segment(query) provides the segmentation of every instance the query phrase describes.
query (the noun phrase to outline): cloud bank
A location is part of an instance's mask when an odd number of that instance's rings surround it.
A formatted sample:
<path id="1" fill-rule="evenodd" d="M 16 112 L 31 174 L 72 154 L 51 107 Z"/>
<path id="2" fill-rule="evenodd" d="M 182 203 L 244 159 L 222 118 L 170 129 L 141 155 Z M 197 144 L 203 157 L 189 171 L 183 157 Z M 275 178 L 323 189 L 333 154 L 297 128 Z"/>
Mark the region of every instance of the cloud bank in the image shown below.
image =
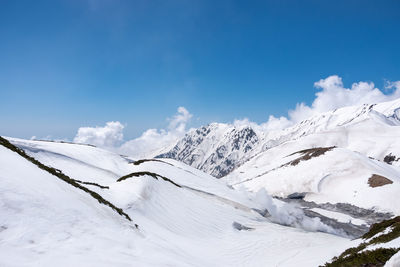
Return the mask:
<path id="1" fill-rule="evenodd" d="M 185 107 L 179 107 L 176 114 L 170 121 L 167 129 L 149 129 L 144 132 L 141 136 L 135 139 L 126 142 L 120 147 L 119 151 L 124 154 L 134 156 L 140 158 L 150 156 L 156 156 L 160 150 L 175 143 L 178 139 L 183 137 L 186 132 L 186 126 L 188 122 L 192 116 Z"/>
<path id="2" fill-rule="evenodd" d="M 388 94 L 384 94 L 381 90 L 375 87 L 374 83 L 370 82 L 360 82 L 352 84 L 351 88 L 345 88 L 342 81 L 342 78 L 336 75 L 334 75 L 314 83 L 315 87 L 322 90 L 316 93 L 316 97 L 311 106 L 311 108 L 303 103 L 297 104 L 296 109 L 289 112 L 289 118 L 294 122 L 299 122 L 313 115 L 343 107 L 348 106 L 383 102 L 393 100 L 400 97 L 400 82 L 390 83 L 386 88 L 392 87 L 394 90 Z"/>
<path id="3" fill-rule="evenodd" d="M 73 141 L 77 143 L 82 143 L 95 145 L 101 147 L 109 148 L 113 148 L 119 145 L 123 140 L 123 133 L 124 125 L 117 121 L 106 122 L 106 125 L 103 127 L 82 127 L 78 129 L 78 132 Z"/>
<path id="4" fill-rule="evenodd" d="M 138 158 L 155 156 L 162 149 L 172 144 L 185 135 L 187 123 L 188 123 L 192 116 L 187 109 L 183 107 L 179 107 L 175 116 L 169 119 L 169 124 L 167 129 L 147 129 L 140 137 L 124 142 L 123 133 L 125 126 L 118 121 L 107 122 L 104 127 L 82 127 L 78 129 L 78 132 L 73 141 L 77 143 L 82 143 L 95 145 L 99 147 L 104 148 L 123 154 Z"/>

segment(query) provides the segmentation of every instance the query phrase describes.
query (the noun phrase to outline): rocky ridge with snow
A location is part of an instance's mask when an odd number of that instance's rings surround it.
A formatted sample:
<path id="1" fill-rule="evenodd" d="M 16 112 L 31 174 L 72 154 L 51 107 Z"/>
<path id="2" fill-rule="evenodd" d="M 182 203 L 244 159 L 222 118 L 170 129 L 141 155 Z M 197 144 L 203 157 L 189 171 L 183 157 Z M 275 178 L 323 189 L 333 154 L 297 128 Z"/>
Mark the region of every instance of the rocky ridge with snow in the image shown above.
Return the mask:
<path id="1" fill-rule="evenodd" d="M 212 124 L 193 130 L 186 134 L 184 138 L 179 141 L 170 151 L 157 156 L 157 158 L 172 158 L 183 162 L 189 165 L 204 171 L 218 178 L 222 177 L 231 172 L 234 168 L 245 160 L 259 145 L 262 137 L 255 130 L 250 127 L 244 127 L 238 128 L 231 125 L 219 123 L 212 123 Z"/>

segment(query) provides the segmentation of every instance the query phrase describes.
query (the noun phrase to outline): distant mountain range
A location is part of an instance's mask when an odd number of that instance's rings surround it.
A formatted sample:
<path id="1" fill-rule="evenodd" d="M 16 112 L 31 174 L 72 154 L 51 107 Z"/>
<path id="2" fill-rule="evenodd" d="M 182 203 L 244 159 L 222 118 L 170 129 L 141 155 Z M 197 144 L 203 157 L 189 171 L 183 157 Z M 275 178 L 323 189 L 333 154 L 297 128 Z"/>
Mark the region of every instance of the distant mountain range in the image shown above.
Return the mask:
<path id="1" fill-rule="evenodd" d="M 400 99 L 395 101 L 377 104 L 370 104 L 341 108 L 314 116 L 295 125 L 280 131 L 266 132 L 254 128 L 250 125 L 235 126 L 231 124 L 213 123 L 203 127 L 189 131 L 173 148 L 160 154 L 156 158 L 170 158 L 178 160 L 212 175 L 218 178 L 224 177 L 243 164 L 256 156 L 276 147 L 285 146 L 292 141 L 296 141 L 291 153 L 307 148 L 333 146 L 344 148 L 359 152 L 366 156 L 373 157 L 379 160 L 383 161 L 386 156 L 394 157 L 392 164 L 400 164 L 397 160 L 400 156 L 400 142 L 398 138 L 400 132 L 399 128 L 400 122 Z M 310 142 L 310 136 L 315 136 L 314 141 Z"/>

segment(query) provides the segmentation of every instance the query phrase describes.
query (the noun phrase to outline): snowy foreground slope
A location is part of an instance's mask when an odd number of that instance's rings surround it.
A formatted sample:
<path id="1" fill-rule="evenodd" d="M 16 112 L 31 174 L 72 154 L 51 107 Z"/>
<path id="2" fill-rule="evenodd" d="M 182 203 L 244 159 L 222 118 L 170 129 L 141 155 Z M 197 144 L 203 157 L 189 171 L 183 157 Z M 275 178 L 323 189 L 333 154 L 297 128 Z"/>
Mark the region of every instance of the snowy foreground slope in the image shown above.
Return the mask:
<path id="1" fill-rule="evenodd" d="M 352 245 L 354 241 L 337 235 L 314 231 L 337 232 L 316 219 L 308 218 L 283 202 L 272 200 L 262 192 L 256 196 L 228 188 L 224 182 L 174 160 L 137 162 L 135 166 L 126 158 L 91 146 L 11 139 L 12 143 L 20 147 L 40 163 L 33 163 L 14 151 L 0 144 L 0 266 L 319 266 Z M 44 168 L 44 164 L 55 168 L 53 174 Z M 113 203 L 115 210 L 103 203 L 99 199 Z M 280 225 L 283 219 L 294 227 Z"/>

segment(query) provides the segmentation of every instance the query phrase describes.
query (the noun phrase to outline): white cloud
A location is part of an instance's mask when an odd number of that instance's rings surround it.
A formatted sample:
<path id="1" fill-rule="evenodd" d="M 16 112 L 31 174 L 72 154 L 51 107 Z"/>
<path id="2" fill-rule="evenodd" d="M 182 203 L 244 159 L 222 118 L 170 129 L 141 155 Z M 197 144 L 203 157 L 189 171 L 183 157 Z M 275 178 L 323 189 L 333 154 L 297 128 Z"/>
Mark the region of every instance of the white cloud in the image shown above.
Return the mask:
<path id="1" fill-rule="evenodd" d="M 277 130 L 281 130 L 291 125 L 292 123 L 287 118 L 282 116 L 278 118 L 273 116 L 274 115 L 270 115 L 268 121 L 264 123 L 258 124 L 254 122 L 252 122 L 247 118 L 239 120 L 238 119 L 233 122 L 234 126 L 237 127 L 251 126 L 254 130 L 262 132 L 267 132 Z"/>
<path id="2" fill-rule="evenodd" d="M 124 154 L 130 155 L 139 158 L 150 156 L 154 156 L 159 153 L 159 150 L 171 145 L 174 145 L 177 140 L 182 137 L 186 134 L 186 127 L 188 122 L 192 116 L 184 107 L 179 107 L 176 114 L 173 118 L 169 120 L 168 130 L 162 129 L 161 130 L 155 129 L 150 129 L 146 131 L 139 137 L 135 139 L 129 141 L 125 143 L 120 147 L 119 151 Z"/>
<path id="3" fill-rule="evenodd" d="M 180 132 L 185 131 L 186 123 L 191 119 L 192 115 L 193 114 L 190 114 L 186 108 L 182 107 L 178 107 L 178 113 L 171 119 L 169 119 L 170 121 L 168 128 L 173 131 L 178 131 Z"/>
<path id="4" fill-rule="evenodd" d="M 390 82 L 391 81 L 386 81 L 385 89 L 390 90 L 392 90 L 392 94 L 396 96 L 396 97 L 400 97 L 400 81 Z"/>
<path id="5" fill-rule="evenodd" d="M 123 141 L 123 133 L 124 125 L 117 121 L 115 122 L 107 122 L 105 127 L 83 127 L 79 128 L 78 132 L 73 142 L 82 143 L 91 144 L 108 149 L 137 158 L 155 156 L 161 149 L 174 144 L 177 140 L 185 135 L 187 123 L 191 119 L 192 115 L 183 107 L 179 107 L 176 114 L 173 118 L 168 119 L 169 123 L 167 129 L 149 129 L 142 133 L 140 137 L 124 142 Z"/>
<path id="6" fill-rule="evenodd" d="M 342 78 L 336 75 L 333 75 L 314 83 L 315 87 L 322 90 L 316 93 L 316 97 L 310 107 L 302 103 L 297 105 L 295 110 L 289 111 L 289 119 L 295 123 L 305 119 L 315 114 L 325 112 L 347 106 L 384 102 L 385 101 L 389 101 L 400 97 L 400 82 L 388 83 L 387 88 L 396 88 L 391 93 L 385 94 L 379 89 L 375 87 L 374 83 L 370 82 L 360 82 L 352 84 L 351 88 L 345 88 L 342 81 Z"/>
<path id="7" fill-rule="evenodd" d="M 123 132 L 124 126 L 118 121 L 113 121 L 105 123 L 107 124 L 103 127 L 80 127 L 77 134 L 74 139 L 74 142 L 79 143 L 91 144 L 97 146 L 107 148 L 113 148 L 119 145 L 123 140 Z"/>

